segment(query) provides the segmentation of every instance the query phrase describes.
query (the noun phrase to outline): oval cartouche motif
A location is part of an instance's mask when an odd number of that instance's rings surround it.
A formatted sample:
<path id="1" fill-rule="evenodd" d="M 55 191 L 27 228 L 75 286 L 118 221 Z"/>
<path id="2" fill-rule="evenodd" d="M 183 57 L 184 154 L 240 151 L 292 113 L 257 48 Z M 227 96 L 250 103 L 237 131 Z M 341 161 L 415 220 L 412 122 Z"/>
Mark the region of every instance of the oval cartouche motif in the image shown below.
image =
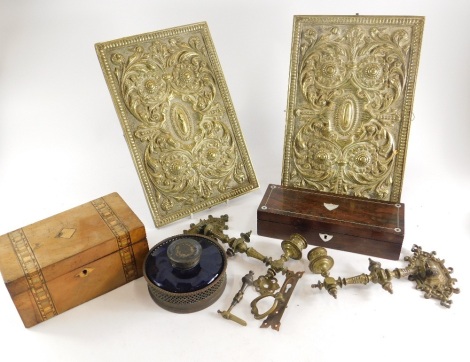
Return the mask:
<path id="1" fill-rule="evenodd" d="M 96 48 L 105 77 L 118 110 L 119 117 L 146 195 L 156 226 L 161 226 L 245 193 L 258 186 L 231 101 L 206 23 L 199 23 L 97 44 Z"/>
<path id="2" fill-rule="evenodd" d="M 339 124 L 342 130 L 346 130 L 350 129 L 354 121 L 354 106 L 351 100 L 347 99 L 340 107 L 338 116 L 340 117 L 340 121 Z"/>
<path id="3" fill-rule="evenodd" d="M 172 127 L 178 137 L 183 140 L 189 140 L 192 133 L 192 124 L 191 119 L 188 113 L 184 107 L 179 104 L 174 103 L 171 108 L 170 116 Z"/>
<path id="4" fill-rule="evenodd" d="M 287 121 L 285 137 L 282 185 L 301 187 L 329 192 L 390 201 L 399 201 L 401 189 L 406 147 L 424 19 L 419 17 L 311 16 L 295 16 L 294 22 Z"/>
<path id="5" fill-rule="evenodd" d="M 344 136 L 349 135 L 353 132 L 357 125 L 359 120 L 359 111 L 358 102 L 351 96 L 342 99 L 336 107 L 334 113 L 334 124 L 337 132 Z"/>

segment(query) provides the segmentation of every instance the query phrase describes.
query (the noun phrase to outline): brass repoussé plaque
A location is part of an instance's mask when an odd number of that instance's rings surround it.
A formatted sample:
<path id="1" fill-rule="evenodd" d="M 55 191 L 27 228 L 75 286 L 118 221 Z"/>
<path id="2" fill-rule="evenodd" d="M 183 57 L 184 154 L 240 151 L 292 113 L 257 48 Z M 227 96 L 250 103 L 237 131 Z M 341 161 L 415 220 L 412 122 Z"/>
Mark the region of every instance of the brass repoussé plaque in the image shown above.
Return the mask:
<path id="1" fill-rule="evenodd" d="M 282 182 L 283 186 L 292 186 L 361 197 L 396 202 L 400 200 L 414 94 L 424 22 L 424 17 L 360 16 L 295 16 L 292 42 L 289 91 L 285 138 Z"/>
<path id="2" fill-rule="evenodd" d="M 138 173 L 156 226 L 161 226 L 246 193 L 258 187 L 258 184 L 210 34 L 205 22 L 95 44 L 96 51 Z"/>

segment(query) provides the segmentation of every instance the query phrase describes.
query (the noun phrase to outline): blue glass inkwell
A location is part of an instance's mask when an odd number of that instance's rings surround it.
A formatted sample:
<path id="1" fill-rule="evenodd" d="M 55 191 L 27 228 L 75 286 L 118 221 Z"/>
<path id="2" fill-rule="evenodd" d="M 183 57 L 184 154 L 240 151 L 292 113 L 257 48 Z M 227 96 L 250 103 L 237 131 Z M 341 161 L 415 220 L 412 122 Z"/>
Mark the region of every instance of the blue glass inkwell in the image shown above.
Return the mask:
<path id="1" fill-rule="evenodd" d="M 226 271 L 227 261 L 224 249 L 214 239 L 201 235 L 184 234 L 174 236 L 164 240 L 153 247 L 149 252 L 144 262 L 144 276 L 147 281 L 150 295 L 156 304 L 167 310 L 178 313 L 189 313 L 199 311 L 213 304 L 223 293 L 226 283 Z"/>

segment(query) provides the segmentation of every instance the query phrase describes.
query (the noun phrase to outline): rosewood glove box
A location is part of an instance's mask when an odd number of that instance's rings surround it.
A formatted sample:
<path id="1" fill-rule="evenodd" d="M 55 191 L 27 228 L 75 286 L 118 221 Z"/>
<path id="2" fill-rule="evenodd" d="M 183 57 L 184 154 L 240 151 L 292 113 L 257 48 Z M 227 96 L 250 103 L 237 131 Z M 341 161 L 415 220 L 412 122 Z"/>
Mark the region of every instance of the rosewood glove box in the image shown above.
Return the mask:
<path id="1" fill-rule="evenodd" d="M 25 326 L 30 327 L 123 285 L 143 275 L 142 263 L 149 249 L 144 225 L 116 192 L 51 217 L 0 236 L 0 270 L 6 286 Z"/>
<path id="2" fill-rule="evenodd" d="M 258 235 L 281 239 L 285 239 L 295 232 L 304 236 L 309 244 L 382 258 L 395 260 L 399 259 L 404 236 L 404 204 L 381 201 L 314 191 L 292 187 L 275 185 L 269 185 L 257 211 L 257 231 Z"/>

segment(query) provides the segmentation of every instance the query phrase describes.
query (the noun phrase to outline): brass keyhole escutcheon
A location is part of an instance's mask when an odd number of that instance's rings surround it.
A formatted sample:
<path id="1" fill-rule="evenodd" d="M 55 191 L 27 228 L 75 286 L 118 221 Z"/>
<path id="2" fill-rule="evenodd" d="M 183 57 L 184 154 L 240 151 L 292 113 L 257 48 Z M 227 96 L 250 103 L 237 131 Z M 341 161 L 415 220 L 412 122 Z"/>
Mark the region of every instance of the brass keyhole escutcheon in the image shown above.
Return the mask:
<path id="1" fill-rule="evenodd" d="M 94 269 L 92 268 L 84 268 L 81 272 L 76 275 L 78 277 L 79 277 L 83 278 L 88 276 Z"/>

